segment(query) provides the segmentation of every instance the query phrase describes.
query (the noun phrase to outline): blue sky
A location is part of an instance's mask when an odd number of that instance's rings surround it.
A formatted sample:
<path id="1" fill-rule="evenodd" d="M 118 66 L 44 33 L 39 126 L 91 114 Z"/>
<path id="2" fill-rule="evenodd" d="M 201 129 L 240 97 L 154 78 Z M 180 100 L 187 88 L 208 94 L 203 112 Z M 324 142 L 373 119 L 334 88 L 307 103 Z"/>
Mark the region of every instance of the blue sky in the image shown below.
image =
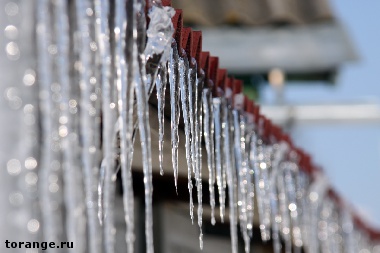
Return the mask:
<path id="1" fill-rule="evenodd" d="M 315 162 L 323 167 L 338 192 L 348 200 L 368 221 L 372 225 L 380 228 L 380 125 L 373 124 L 298 125 L 291 131 L 296 143 L 312 154 Z M 380 1 L 335 0 L 331 0 L 331 5 L 340 21 L 345 27 L 359 55 L 359 61 L 347 64 L 341 69 L 335 86 L 317 85 L 300 85 L 287 87 L 285 91 L 285 100 L 289 102 L 304 103 L 370 101 L 380 103 L 380 17 L 379 13 L 380 7 Z M 269 89 L 265 87 L 263 101 L 274 96 Z"/>

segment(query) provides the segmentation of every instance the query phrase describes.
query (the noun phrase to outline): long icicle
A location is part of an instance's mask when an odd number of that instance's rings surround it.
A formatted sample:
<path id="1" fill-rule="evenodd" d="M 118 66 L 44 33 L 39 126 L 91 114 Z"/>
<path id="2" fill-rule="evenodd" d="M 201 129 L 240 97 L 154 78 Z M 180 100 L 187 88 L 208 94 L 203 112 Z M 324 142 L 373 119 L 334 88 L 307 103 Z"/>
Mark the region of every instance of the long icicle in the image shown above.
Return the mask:
<path id="1" fill-rule="evenodd" d="M 127 62 L 125 56 L 126 47 L 132 45 L 127 45 L 125 44 L 127 33 L 127 17 L 125 1 L 121 0 L 117 0 L 115 6 L 116 13 L 115 20 L 115 30 L 116 56 L 115 60 L 117 75 L 118 103 L 119 114 L 118 127 L 120 138 L 120 163 L 122 175 L 123 195 L 123 199 L 126 227 L 126 239 L 128 252 L 134 252 L 134 242 L 135 238 L 134 231 L 134 202 L 131 170 L 133 155 L 133 142 L 132 138 L 133 130 L 133 112 L 134 92 L 135 84 L 131 76 L 135 66 L 127 66 Z"/>
<path id="2" fill-rule="evenodd" d="M 41 199 L 41 205 L 44 234 L 44 239 L 50 241 L 56 241 L 62 237 L 63 229 L 60 223 L 61 216 L 59 206 L 59 187 L 57 183 L 58 179 L 58 175 L 57 171 L 60 171 L 59 150 L 56 148 L 59 141 L 58 128 L 58 121 L 55 116 L 59 115 L 56 110 L 56 103 L 52 98 L 56 90 L 53 86 L 53 68 L 52 68 L 54 56 L 48 49 L 53 43 L 51 36 L 55 33 L 51 26 L 50 2 L 45 0 L 39 0 L 37 3 L 37 19 L 38 27 L 37 31 L 38 61 L 39 59 L 38 69 L 40 88 L 41 107 L 41 125 L 43 133 L 42 138 L 42 147 L 41 151 L 42 155 L 41 164 L 41 168 L 39 172 L 39 184 Z M 51 178 L 56 178 L 55 182 L 51 182 Z M 54 192 L 49 189 L 56 189 Z M 58 204 L 56 208 L 54 204 Z M 49 187 L 54 186 L 54 188 Z"/>
<path id="3" fill-rule="evenodd" d="M 213 146 L 213 135 L 212 131 L 213 119 L 212 115 L 211 96 L 209 89 L 204 89 L 202 95 L 203 110 L 204 120 L 204 127 L 203 125 L 204 132 L 204 136 L 206 148 L 207 156 L 207 160 L 209 175 L 209 181 L 208 179 L 209 185 L 210 200 L 211 212 L 211 222 L 214 226 L 215 222 L 215 216 L 214 212 L 215 208 L 215 194 L 214 190 L 215 176 L 215 172 L 213 154 L 214 151 Z"/>
<path id="4" fill-rule="evenodd" d="M 162 163 L 163 163 L 163 159 L 164 129 L 164 115 L 165 99 L 165 95 L 167 80 L 167 69 L 166 64 L 161 64 L 159 72 L 156 81 L 157 98 L 158 104 L 158 111 L 159 133 L 159 155 L 160 171 L 160 175 L 164 174 Z"/>
<path id="5" fill-rule="evenodd" d="M 133 17 L 137 18 L 138 23 L 133 22 L 133 49 L 132 54 L 133 78 L 132 82 L 134 82 L 136 99 L 137 101 L 137 111 L 139 132 L 142 155 L 144 176 L 145 198 L 145 223 L 146 249 L 147 253 L 154 253 L 153 238 L 153 221 L 152 198 L 153 193 L 152 176 L 151 142 L 150 134 L 149 113 L 149 108 L 147 96 L 147 79 L 145 71 L 145 56 L 142 50 L 138 52 L 138 40 L 139 36 L 145 37 L 145 27 L 138 28 L 142 18 L 146 21 L 143 14 L 145 10 L 145 1 L 141 0 L 133 0 Z"/>
<path id="6" fill-rule="evenodd" d="M 222 155 L 223 149 L 222 138 L 222 126 L 221 121 L 222 113 L 221 109 L 222 107 L 222 103 L 221 98 L 213 98 L 213 118 L 215 129 L 214 137 L 215 143 L 216 178 L 218 189 L 219 194 L 220 214 L 221 221 L 224 222 L 225 199 L 225 194 L 223 184 Z"/>
<path id="7" fill-rule="evenodd" d="M 226 124 L 224 130 L 224 147 L 225 145 L 224 154 L 226 162 L 227 183 L 228 187 L 229 207 L 230 231 L 231 237 L 231 245 L 232 253 L 238 253 L 238 244 L 237 221 L 237 212 L 236 189 L 237 191 L 236 184 L 236 170 L 234 162 L 233 150 L 233 146 L 231 142 L 231 138 L 233 141 L 233 127 L 232 114 L 230 114 L 229 108 L 225 107 L 223 110 L 224 116 L 226 120 Z"/>
<path id="8" fill-rule="evenodd" d="M 234 134 L 234 143 L 235 161 L 237 173 L 238 184 L 238 190 L 237 188 L 239 219 L 240 227 L 245 245 L 245 252 L 249 253 L 250 247 L 250 241 L 247 229 L 246 203 L 246 195 L 247 191 L 246 189 L 247 183 L 245 179 L 245 174 L 247 169 L 245 163 L 245 123 L 243 117 L 237 109 L 233 110 Z"/>
<path id="9" fill-rule="evenodd" d="M 177 192 L 178 170 L 178 142 L 179 144 L 178 127 L 180 114 L 179 105 L 178 82 L 179 84 L 178 77 L 178 53 L 176 44 L 173 38 L 172 47 L 170 53 L 168 74 L 169 72 L 170 94 L 171 116 L 171 135 L 172 157 L 173 169 L 174 173 L 175 187 Z"/>
<path id="10" fill-rule="evenodd" d="M 101 68 L 102 98 L 103 126 L 102 138 L 104 157 L 101 167 L 98 192 L 99 190 L 99 204 L 98 217 L 103 225 L 104 237 L 105 244 L 104 245 L 106 253 L 112 253 L 115 251 L 114 226 L 114 216 L 113 212 L 114 208 L 115 189 L 114 172 L 116 152 L 115 145 L 115 141 L 116 135 L 114 129 L 117 117 L 116 112 L 116 102 L 113 97 L 111 85 L 114 81 L 112 64 L 115 60 L 111 54 L 111 45 L 110 47 L 111 36 L 108 17 L 110 15 L 111 9 L 109 2 L 105 1 L 95 0 L 95 14 L 97 22 L 96 30 L 99 43 L 99 48 Z"/>
<path id="11" fill-rule="evenodd" d="M 89 247 L 90 251 L 96 253 L 101 251 L 101 243 L 99 231 L 100 227 L 97 217 L 97 207 L 96 202 L 98 170 L 95 164 L 95 156 L 97 151 L 96 148 L 94 128 L 94 119 L 96 110 L 93 105 L 92 96 L 94 88 L 93 83 L 98 81 L 93 79 L 91 65 L 92 67 L 92 38 L 90 37 L 91 33 L 91 21 L 89 17 L 94 14 L 90 2 L 86 0 L 76 0 L 76 11 L 78 26 L 78 30 L 81 38 L 80 42 L 81 76 L 80 82 L 81 94 L 80 104 L 81 110 L 80 117 L 81 134 L 83 139 L 82 155 L 86 197 L 89 235 Z"/>
<path id="12" fill-rule="evenodd" d="M 82 176 L 78 157 L 76 153 L 78 151 L 77 147 L 79 146 L 78 139 L 73 137 L 76 133 L 77 129 L 75 125 L 77 112 L 70 112 L 70 100 L 73 98 L 74 90 L 71 86 L 70 72 L 69 68 L 70 44 L 68 12 L 68 6 L 67 1 L 60 0 L 55 3 L 55 12 L 56 18 L 55 22 L 57 33 L 57 51 L 59 56 L 57 63 L 58 81 L 61 85 L 62 103 L 60 121 L 62 133 L 63 159 L 63 163 L 64 181 L 65 185 L 64 189 L 65 203 L 67 205 L 66 232 L 68 240 L 74 242 L 77 252 L 81 253 L 85 251 L 85 231 L 84 196 L 81 187 Z"/>
<path id="13" fill-rule="evenodd" d="M 201 155 L 202 147 L 202 128 L 203 124 L 202 115 L 202 102 L 201 95 L 203 83 L 203 78 L 198 79 L 197 70 L 197 64 L 194 58 L 191 58 L 191 67 L 189 71 L 189 77 L 190 85 L 194 91 L 189 92 L 192 98 L 189 102 L 191 105 L 193 100 L 195 105 L 194 111 L 194 115 L 192 125 L 195 128 L 192 130 L 193 146 L 193 154 L 195 161 L 193 171 L 195 168 L 195 175 L 197 191 L 198 208 L 197 212 L 198 218 L 198 224 L 200 231 L 199 240 L 200 244 L 200 248 L 203 249 L 203 243 L 202 220 L 203 209 L 202 204 L 202 153 Z M 190 109 L 194 106 L 190 105 Z"/>
<path id="14" fill-rule="evenodd" d="M 188 169 L 188 187 L 190 200 L 189 202 L 190 212 L 190 216 L 193 224 L 193 208 L 194 208 L 192 192 L 193 187 L 192 178 L 192 173 L 193 167 L 191 147 L 192 146 L 191 139 L 190 117 L 193 115 L 189 115 L 188 86 L 189 86 L 188 77 L 188 64 L 187 59 L 179 58 L 178 69 L 179 79 L 180 91 L 180 95 L 182 107 L 182 113 L 184 122 L 185 134 L 185 139 L 186 158 Z"/>

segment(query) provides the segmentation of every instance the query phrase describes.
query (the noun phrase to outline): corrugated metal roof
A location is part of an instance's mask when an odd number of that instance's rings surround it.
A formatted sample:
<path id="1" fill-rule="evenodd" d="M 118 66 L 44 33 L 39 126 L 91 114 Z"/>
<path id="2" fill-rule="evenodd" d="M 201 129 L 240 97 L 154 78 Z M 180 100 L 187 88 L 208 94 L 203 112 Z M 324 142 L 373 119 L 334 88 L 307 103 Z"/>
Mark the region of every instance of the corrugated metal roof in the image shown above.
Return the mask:
<path id="1" fill-rule="evenodd" d="M 184 22 L 197 25 L 206 26 L 216 26 L 226 24 L 233 24 L 253 26 L 254 25 L 289 24 L 306 24 L 317 23 L 321 21 L 330 21 L 334 20 L 334 16 L 328 0 L 190 0 L 173 0 L 172 4 L 175 8 L 182 9 L 187 13 L 184 17 Z"/>

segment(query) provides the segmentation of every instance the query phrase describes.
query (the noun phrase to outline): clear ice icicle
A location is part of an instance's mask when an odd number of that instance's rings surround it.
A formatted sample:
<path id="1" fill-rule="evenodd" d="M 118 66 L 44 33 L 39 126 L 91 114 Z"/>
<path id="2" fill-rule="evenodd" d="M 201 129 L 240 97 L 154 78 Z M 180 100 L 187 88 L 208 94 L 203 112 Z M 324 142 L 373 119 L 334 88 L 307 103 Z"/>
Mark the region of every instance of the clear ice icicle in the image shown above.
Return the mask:
<path id="1" fill-rule="evenodd" d="M 178 66 L 178 53 L 176 44 L 173 38 L 172 46 L 170 52 L 170 56 L 168 65 L 169 65 L 168 71 L 169 75 L 170 91 L 171 118 L 171 136 L 172 156 L 173 170 L 174 172 L 175 186 L 177 192 L 178 170 L 178 142 L 179 144 L 178 127 L 180 114 L 179 105 L 179 96 L 178 92 L 179 88 Z"/>
<path id="2" fill-rule="evenodd" d="M 283 167 L 278 164 L 277 163 L 278 169 L 277 167 L 278 172 L 277 181 L 278 196 L 279 204 L 279 213 L 281 218 L 281 222 L 280 224 L 282 237 L 284 240 L 285 248 L 285 252 L 287 253 L 291 253 L 292 249 L 291 233 L 290 222 L 289 203 L 287 194 L 286 193 L 284 178 L 284 172 L 282 169 Z M 295 207 L 290 207 L 293 208 Z"/>
<path id="3" fill-rule="evenodd" d="M 329 185 L 327 178 L 319 173 L 315 173 L 315 180 L 311 184 L 309 188 L 308 197 L 310 201 L 310 225 L 308 228 L 309 230 L 308 249 L 310 253 L 319 252 L 320 246 L 318 238 L 318 228 L 319 214 L 319 210 L 323 201 Z"/>
<path id="4" fill-rule="evenodd" d="M 61 189 L 60 181 L 61 171 L 60 149 L 58 148 L 60 144 L 59 125 L 59 105 L 60 99 L 53 100 L 52 97 L 56 96 L 61 86 L 56 82 L 54 72 L 55 56 L 49 52 L 48 48 L 54 43 L 53 38 L 57 31 L 52 26 L 52 16 L 50 10 L 52 7 L 50 1 L 40 0 L 37 3 L 37 18 L 38 28 L 37 32 L 38 58 L 39 62 L 38 67 L 38 71 L 40 86 L 41 124 L 42 131 L 41 166 L 39 172 L 39 187 L 41 198 L 41 204 L 44 234 L 44 240 L 56 241 L 63 237 L 62 211 L 60 207 L 61 203 Z M 51 187 L 56 187 L 57 191 L 50 191 Z M 56 178 L 52 183 L 51 178 Z"/>
<path id="5" fill-rule="evenodd" d="M 190 212 L 190 216 L 193 223 L 193 208 L 194 208 L 192 192 L 193 187 L 192 178 L 191 178 L 193 166 L 191 149 L 192 143 L 191 144 L 190 119 L 193 115 L 189 115 L 189 103 L 188 99 L 189 99 L 188 95 L 189 91 L 188 86 L 189 86 L 188 77 L 188 63 L 187 59 L 179 58 L 178 67 L 180 95 L 182 107 L 182 113 L 184 122 L 185 134 L 185 140 L 186 158 L 188 169 L 188 186 L 190 201 L 189 200 Z"/>
<path id="6" fill-rule="evenodd" d="M 229 213 L 230 225 L 231 241 L 231 245 L 232 253 L 238 253 L 238 244 L 237 221 L 237 208 L 236 193 L 237 189 L 236 184 L 236 171 L 234 162 L 233 147 L 233 143 L 231 143 L 231 138 L 233 141 L 233 125 L 232 116 L 228 107 L 224 107 L 223 112 L 225 120 L 224 135 L 224 153 L 226 164 L 226 168 L 229 202 Z"/>
<path id="7" fill-rule="evenodd" d="M 160 174 L 163 175 L 164 173 L 162 163 L 163 163 L 163 159 L 164 129 L 164 115 L 165 99 L 165 95 L 167 80 L 167 71 L 166 64 L 162 64 L 160 68 L 158 75 L 156 79 L 156 84 L 158 107 L 158 111 L 159 133 L 159 156 L 160 170 Z"/>
<path id="8" fill-rule="evenodd" d="M 203 125 L 204 132 L 204 136 L 206 148 L 207 156 L 207 160 L 209 175 L 209 181 L 208 179 L 209 185 L 210 201 L 211 211 L 211 222 L 214 226 L 215 222 L 215 194 L 214 190 L 215 178 L 215 168 L 213 152 L 214 153 L 213 130 L 213 111 L 211 101 L 211 97 L 210 90 L 207 88 L 203 90 L 202 96 L 202 100 L 204 120 L 204 127 Z"/>
<path id="9" fill-rule="evenodd" d="M 253 176 L 254 172 L 253 167 L 251 167 L 250 156 L 251 140 L 255 137 L 255 133 L 253 130 L 254 127 L 253 122 L 253 118 L 251 114 L 246 114 L 247 122 L 245 129 L 246 134 L 245 135 L 245 144 L 244 161 L 244 165 L 246 168 L 245 172 L 246 190 L 246 215 L 247 219 L 246 222 L 247 232 L 250 237 L 254 236 L 253 235 L 253 228 L 254 206 L 254 180 Z"/>
<path id="10" fill-rule="evenodd" d="M 201 74 L 199 79 L 197 73 L 197 64 L 194 58 L 191 58 L 190 63 L 188 75 L 189 85 L 189 108 L 191 131 L 191 136 L 192 140 L 191 144 L 193 165 L 193 171 L 195 176 L 197 191 L 198 208 L 197 212 L 198 220 L 198 225 L 200 229 L 199 241 L 200 243 L 200 248 L 203 249 L 202 214 L 203 214 L 202 199 L 202 157 L 201 153 L 202 143 L 201 144 L 202 136 L 202 127 L 203 123 L 202 116 L 202 99 L 201 97 L 202 91 L 201 87 L 203 86 L 204 76 Z"/>
<path id="11" fill-rule="evenodd" d="M 115 191 L 114 172 L 116 152 L 115 145 L 116 134 L 114 130 L 114 126 L 117 118 L 116 113 L 116 102 L 113 96 L 113 88 L 114 74 L 112 64 L 115 62 L 114 55 L 111 55 L 111 49 L 110 42 L 111 36 L 108 17 L 110 14 L 110 6 L 108 1 L 95 0 L 96 34 L 98 39 L 101 68 L 102 103 L 103 123 L 102 135 L 103 151 L 103 159 L 100 170 L 98 193 L 98 217 L 103 226 L 105 246 L 105 253 L 114 253 L 114 217 L 113 213 L 114 207 L 114 199 Z"/>
<path id="12" fill-rule="evenodd" d="M 261 237 L 263 241 L 267 241 L 271 238 L 270 233 L 271 215 L 270 208 L 270 202 L 269 175 L 268 168 L 269 170 L 270 148 L 263 146 L 263 141 L 260 137 L 257 141 L 257 162 L 254 167 L 256 176 L 255 175 L 256 191 L 257 195 L 258 209 L 260 224 Z"/>
<path id="13" fill-rule="evenodd" d="M 137 44 L 139 36 L 145 37 L 145 27 L 142 27 L 139 31 L 138 29 L 142 22 L 142 18 L 145 21 L 144 13 L 145 9 L 145 0 L 133 0 L 133 17 L 139 18 L 136 27 L 136 22 L 133 22 L 133 44 L 132 57 L 133 77 L 132 81 L 134 84 L 137 103 L 137 110 L 139 134 L 142 153 L 143 168 L 144 176 L 145 200 L 145 225 L 146 247 L 146 253 L 154 253 L 153 238 L 153 221 L 152 198 L 153 194 L 152 175 L 151 143 L 149 117 L 149 109 L 147 91 L 147 79 L 145 65 L 145 57 L 142 52 L 138 55 L 138 46 L 142 44 Z"/>
<path id="14" fill-rule="evenodd" d="M 80 53 L 81 67 L 80 86 L 81 92 L 80 105 L 81 109 L 80 114 L 80 128 L 82 139 L 82 155 L 84 180 L 85 186 L 87 215 L 89 235 L 89 250 L 95 253 L 101 251 L 101 243 L 99 231 L 100 227 L 97 216 L 97 204 L 98 169 L 96 164 L 97 158 L 97 144 L 96 139 L 98 130 L 95 122 L 97 114 L 92 98 L 95 91 L 94 83 L 98 82 L 94 76 L 93 55 L 94 44 L 92 44 L 93 40 L 91 37 L 92 31 L 92 18 L 86 13 L 93 12 L 91 2 L 86 0 L 80 1 L 80 0 L 75 1 L 76 11 L 76 19 L 78 23 L 78 31 L 80 35 Z"/>
<path id="15" fill-rule="evenodd" d="M 60 0 L 55 2 L 55 25 L 57 40 L 57 51 L 58 55 L 57 68 L 58 81 L 61 85 L 62 102 L 60 120 L 60 129 L 67 129 L 67 134 L 63 136 L 61 141 L 62 145 L 63 161 L 62 165 L 63 169 L 63 180 L 65 185 L 64 190 L 65 203 L 67 207 L 66 226 L 66 232 L 68 240 L 73 242 L 76 246 L 76 251 L 80 253 L 85 251 L 85 231 L 84 198 L 82 190 L 82 175 L 80 171 L 80 166 L 77 153 L 79 144 L 77 138 L 73 138 L 78 129 L 75 125 L 76 119 L 76 115 L 70 112 L 69 100 L 73 99 L 74 89 L 71 84 L 69 66 L 70 48 L 70 44 L 68 12 L 68 4 L 65 0 Z"/>
<path id="16" fill-rule="evenodd" d="M 124 52 L 126 51 L 127 44 L 126 46 L 127 17 L 125 0 L 117 0 L 115 3 L 116 16 L 115 14 L 115 43 L 116 47 L 115 51 L 116 57 L 115 56 L 116 81 L 118 92 L 118 110 L 119 112 L 118 127 L 120 138 L 120 164 L 122 176 L 123 194 L 123 202 L 125 215 L 126 229 L 126 240 L 128 252 L 134 252 L 134 242 L 135 238 L 134 231 L 134 204 L 131 169 L 133 154 L 133 141 L 132 137 L 133 133 L 133 108 L 135 81 L 130 77 L 132 73 L 138 71 L 137 59 L 134 59 L 134 63 L 130 66 L 127 64 Z M 127 80 L 127 70 L 130 70 L 129 74 Z M 137 54 L 133 56 L 137 58 Z M 134 24 L 137 21 L 133 20 Z"/>
<path id="17" fill-rule="evenodd" d="M 225 189 L 223 185 L 223 175 L 222 162 L 223 164 L 222 157 L 223 148 L 222 139 L 222 114 L 221 110 L 222 106 L 222 98 L 213 98 L 212 103 L 213 101 L 213 112 L 214 130 L 215 150 L 216 174 L 216 178 L 218 189 L 219 194 L 220 212 L 220 217 L 222 222 L 224 222 L 225 200 Z"/>
<path id="18" fill-rule="evenodd" d="M 278 172 L 278 167 L 274 161 L 270 166 L 271 170 L 269 181 L 269 190 L 270 206 L 270 210 L 266 210 L 270 212 L 271 220 L 272 237 L 273 243 L 273 249 L 275 253 L 280 253 L 281 251 L 280 232 L 280 225 L 281 217 L 280 215 L 278 205 L 279 207 L 278 193 L 276 187 L 276 181 L 279 171 Z"/>
<path id="19" fill-rule="evenodd" d="M 244 159 L 245 153 L 245 123 L 239 111 L 234 108 L 233 112 L 234 136 L 234 143 L 235 163 L 237 174 L 237 187 L 238 205 L 239 219 L 240 227 L 243 238 L 245 245 L 245 252 L 249 252 L 250 248 L 250 240 L 247 229 L 246 197 L 247 193 L 247 183 L 245 175 L 247 169 L 245 163 Z"/>

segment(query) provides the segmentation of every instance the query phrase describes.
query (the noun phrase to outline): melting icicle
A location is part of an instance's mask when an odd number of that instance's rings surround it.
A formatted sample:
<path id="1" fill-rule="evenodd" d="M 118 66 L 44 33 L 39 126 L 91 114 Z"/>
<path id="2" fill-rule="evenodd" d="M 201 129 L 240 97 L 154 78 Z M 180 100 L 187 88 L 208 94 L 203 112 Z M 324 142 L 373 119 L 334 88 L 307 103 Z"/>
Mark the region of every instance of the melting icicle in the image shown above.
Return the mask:
<path id="1" fill-rule="evenodd" d="M 234 157 L 233 146 L 230 139 L 233 139 L 233 126 L 232 115 L 230 112 L 229 108 L 225 107 L 223 110 L 225 120 L 224 135 L 224 147 L 225 145 L 224 154 L 226 162 L 226 169 L 228 189 L 229 199 L 229 212 L 231 240 L 231 245 L 232 253 L 238 253 L 238 245 L 237 222 L 237 217 L 236 215 L 237 211 L 236 190 L 237 192 L 236 181 L 236 170 L 234 162 Z"/>
<path id="2" fill-rule="evenodd" d="M 211 95 L 209 89 L 204 89 L 202 94 L 202 98 L 204 118 L 204 134 L 207 156 L 208 154 L 207 160 L 209 175 L 209 181 L 208 179 L 209 185 L 210 198 L 211 214 L 211 222 L 214 226 L 215 222 L 215 216 L 214 212 L 215 208 L 215 194 L 214 190 L 215 178 L 215 167 L 213 154 L 214 150 L 213 135 L 213 112 L 211 102 Z"/>
<path id="3" fill-rule="evenodd" d="M 164 139 L 163 141 L 164 133 L 164 113 L 165 99 L 165 95 L 167 80 L 167 70 L 165 65 L 161 65 L 159 73 L 156 80 L 156 84 L 157 96 L 158 105 L 159 137 L 159 155 L 160 171 L 160 175 L 163 175 L 164 173 L 162 165 L 163 161 L 163 149 Z"/>
<path id="4" fill-rule="evenodd" d="M 168 71 L 169 75 L 170 91 L 171 118 L 171 136 L 172 156 L 173 170 L 174 172 L 175 186 L 177 192 L 178 168 L 178 145 L 179 139 L 178 132 L 178 128 L 180 113 L 179 106 L 178 81 L 179 77 L 178 76 L 178 53 L 176 44 L 173 38 L 172 47 L 170 53 L 169 67 Z"/>
<path id="5" fill-rule="evenodd" d="M 185 133 L 186 143 L 185 141 L 186 157 L 188 169 L 188 187 L 190 199 L 190 216 L 193 223 L 193 209 L 194 207 L 192 193 L 193 185 L 191 177 L 192 170 L 193 166 L 191 156 L 192 158 L 191 147 L 192 143 L 191 142 L 190 121 L 190 117 L 193 117 L 189 114 L 188 103 L 189 105 L 188 96 L 188 64 L 187 59 L 179 58 L 178 68 L 179 67 L 178 73 L 179 75 L 180 94 L 182 107 L 182 112 L 184 123 Z"/>
<path id="6" fill-rule="evenodd" d="M 213 117 L 215 133 L 214 132 L 215 142 L 215 147 L 216 174 L 216 178 L 218 189 L 219 194 L 220 212 L 220 217 L 222 222 L 224 222 L 225 199 L 225 195 L 223 183 L 223 177 L 222 160 L 223 149 L 222 138 L 222 117 L 221 113 L 222 102 L 221 98 L 213 98 Z"/>

